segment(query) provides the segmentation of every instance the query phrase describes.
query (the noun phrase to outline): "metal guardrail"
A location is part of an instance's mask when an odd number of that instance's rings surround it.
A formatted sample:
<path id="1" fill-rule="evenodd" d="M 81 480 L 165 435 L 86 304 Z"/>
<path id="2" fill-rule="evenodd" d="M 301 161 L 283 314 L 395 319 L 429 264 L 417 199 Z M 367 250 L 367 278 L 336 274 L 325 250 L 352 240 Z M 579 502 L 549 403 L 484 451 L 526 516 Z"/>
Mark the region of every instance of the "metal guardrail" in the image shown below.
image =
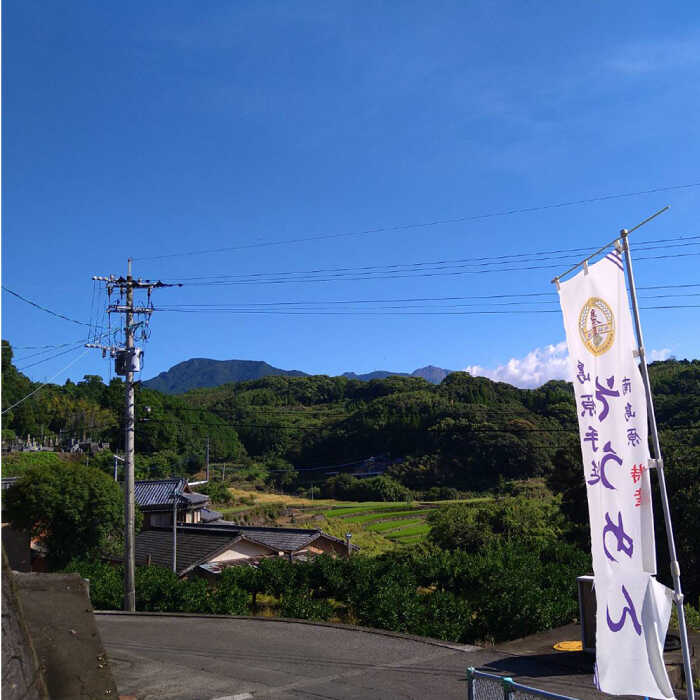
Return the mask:
<path id="1" fill-rule="evenodd" d="M 552 700 L 578 700 L 578 699 L 534 688 L 515 682 L 512 678 L 484 672 L 468 667 L 467 672 L 467 683 L 468 700 L 529 700 L 533 698 L 548 698 Z"/>

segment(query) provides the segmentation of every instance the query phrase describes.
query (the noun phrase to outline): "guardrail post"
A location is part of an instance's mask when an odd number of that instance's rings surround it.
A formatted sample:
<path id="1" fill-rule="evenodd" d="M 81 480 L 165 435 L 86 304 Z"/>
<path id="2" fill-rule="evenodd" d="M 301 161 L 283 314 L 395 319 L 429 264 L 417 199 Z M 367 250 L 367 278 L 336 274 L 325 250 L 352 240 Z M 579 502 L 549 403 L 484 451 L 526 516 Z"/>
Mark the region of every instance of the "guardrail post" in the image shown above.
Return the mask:
<path id="1" fill-rule="evenodd" d="M 474 700 L 474 689 L 475 667 L 468 667 L 466 672 L 467 676 L 467 696 L 468 700 Z"/>
<path id="2" fill-rule="evenodd" d="M 504 693 L 504 700 L 510 700 L 512 694 L 515 689 L 515 685 L 511 677 L 503 677 L 502 681 Z"/>

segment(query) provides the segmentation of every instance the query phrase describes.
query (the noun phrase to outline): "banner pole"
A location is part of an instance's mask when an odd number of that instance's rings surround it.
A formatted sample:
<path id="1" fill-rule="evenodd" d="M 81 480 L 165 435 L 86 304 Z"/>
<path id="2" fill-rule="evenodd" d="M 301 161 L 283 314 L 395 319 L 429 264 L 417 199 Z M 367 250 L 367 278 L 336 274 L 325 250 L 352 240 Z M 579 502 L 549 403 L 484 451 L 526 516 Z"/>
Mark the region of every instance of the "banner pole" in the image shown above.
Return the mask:
<path id="1" fill-rule="evenodd" d="M 674 601 L 677 610 L 687 694 L 688 700 L 695 700 L 689 645 L 683 605 L 684 598 L 680 580 L 680 569 L 677 558 L 664 472 L 664 468 L 654 410 L 638 305 L 628 237 L 629 233 L 626 229 L 622 229 L 621 236 L 632 306 L 641 372 L 645 391 L 654 455 L 666 530 L 674 589 Z"/>

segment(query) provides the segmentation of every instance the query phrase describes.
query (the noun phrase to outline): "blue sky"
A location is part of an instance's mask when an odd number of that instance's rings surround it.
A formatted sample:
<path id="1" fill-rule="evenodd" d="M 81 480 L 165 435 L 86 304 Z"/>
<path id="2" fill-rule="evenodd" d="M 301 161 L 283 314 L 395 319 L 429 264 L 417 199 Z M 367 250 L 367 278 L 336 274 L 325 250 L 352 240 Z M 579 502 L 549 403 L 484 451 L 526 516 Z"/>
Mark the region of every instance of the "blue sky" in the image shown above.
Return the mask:
<path id="1" fill-rule="evenodd" d="M 638 262 L 636 273 L 639 286 L 699 284 L 700 193 L 698 186 L 548 209 L 545 205 L 700 183 L 700 90 L 700 6 L 678 2 L 659 13 L 657 4 L 479 2 L 47 3 L 12 0 L 3 3 L 3 207 L 2 270 L 4 286 L 54 311 L 90 324 L 105 300 L 93 291 L 92 274 L 123 274 L 132 255 L 135 275 L 171 280 L 222 275 L 235 284 L 186 286 L 154 292 L 156 306 L 228 305 L 237 311 L 156 312 L 146 348 L 144 380 L 190 357 L 261 359 L 279 367 L 329 374 L 378 369 L 409 371 L 428 364 L 475 371 L 529 386 L 563 371 L 563 323 L 558 313 L 463 314 L 467 311 L 557 309 L 550 278 L 567 267 L 570 258 L 539 255 L 493 264 L 496 256 L 599 246 L 668 203 L 671 210 L 632 236 Z M 39 356 L 33 347 L 79 342 L 89 329 L 44 313 L 3 292 L 2 334 L 17 347 L 17 365 L 36 381 L 49 378 L 76 359 L 56 382 L 92 373 L 109 377 L 109 364 L 98 352 L 55 348 Z M 700 308 L 643 310 L 647 346 L 659 356 L 699 357 Z M 700 305 L 700 286 L 640 292 L 644 305 Z M 532 208 L 536 211 L 483 218 L 479 215 Z M 475 299 L 499 294 L 519 295 L 496 300 Z M 477 258 L 485 261 L 413 265 Z M 526 293 L 551 293 L 551 297 L 521 297 Z M 455 218 L 458 222 L 412 227 Z M 231 249 L 202 255 L 191 251 Z"/>

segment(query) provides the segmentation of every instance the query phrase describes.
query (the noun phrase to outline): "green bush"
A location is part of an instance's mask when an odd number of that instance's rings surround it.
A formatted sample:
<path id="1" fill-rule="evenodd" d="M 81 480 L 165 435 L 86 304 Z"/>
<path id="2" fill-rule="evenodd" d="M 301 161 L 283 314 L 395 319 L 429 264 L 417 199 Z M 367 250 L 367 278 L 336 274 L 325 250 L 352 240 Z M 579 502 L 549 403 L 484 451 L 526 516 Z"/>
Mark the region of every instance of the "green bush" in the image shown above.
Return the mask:
<path id="1" fill-rule="evenodd" d="M 558 540 L 564 530 L 564 520 L 558 504 L 558 500 L 535 500 L 522 496 L 504 498 L 484 504 L 474 504 L 456 503 L 443 508 L 433 510 L 428 516 L 427 520 L 430 527 L 429 539 L 436 545 L 446 550 L 461 549 L 470 552 L 476 552 L 492 541 L 515 538 L 522 542 L 537 544 Z"/>
<path id="2" fill-rule="evenodd" d="M 263 560 L 258 567 L 232 567 L 225 569 L 212 587 L 203 579 L 179 580 L 167 569 L 155 566 L 136 569 L 137 610 L 230 614 L 246 614 L 249 595 L 264 591 L 281 600 L 280 615 L 302 619 L 329 620 L 333 614 L 331 599 L 345 604 L 351 617 L 362 625 L 461 642 L 508 640 L 566 624 L 577 617 L 576 576 L 590 570 L 590 554 L 564 542 L 523 542 L 513 539 L 492 541 L 476 553 L 434 549 L 406 550 L 372 558 L 359 554 L 347 560 L 321 556 L 309 562 L 293 562 L 277 557 Z M 96 608 L 121 608 L 122 568 L 99 563 L 74 561 L 69 566 L 91 580 L 91 597 Z M 693 611 L 687 608 L 690 623 Z"/>
<path id="3" fill-rule="evenodd" d="M 286 592 L 296 587 L 299 582 L 299 576 L 302 572 L 302 567 L 291 563 L 286 559 L 279 557 L 276 557 L 262 560 L 259 565 L 259 569 L 265 592 L 279 598 Z"/>
<path id="4" fill-rule="evenodd" d="M 217 614 L 234 615 L 243 615 L 248 613 L 248 594 L 244 588 L 239 585 L 237 578 L 226 574 L 234 569 L 248 569 L 251 567 L 231 567 L 224 570 L 220 576 L 213 593 L 213 598 L 212 602 L 213 612 Z"/>
<path id="5" fill-rule="evenodd" d="M 344 599 L 347 595 L 348 589 L 347 571 L 349 567 L 346 559 L 330 557 L 332 556 L 325 554 L 315 558 L 306 565 L 306 578 L 310 587 L 315 591 L 316 597 L 324 597 Z"/>
<path id="6" fill-rule="evenodd" d="M 590 555 L 567 543 L 554 543 L 542 546 L 528 546 L 518 542 L 493 542 L 480 554 L 472 557 L 467 568 L 460 571 L 457 584 L 464 592 L 476 613 L 473 631 L 475 638 L 500 641 L 522 637 L 544 630 L 570 623 L 578 616 L 576 589 L 576 576 L 590 569 Z"/>
<path id="7" fill-rule="evenodd" d="M 283 596 L 281 602 L 280 613 L 282 617 L 325 621 L 330 620 L 333 615 L 333 608 L 328 600 L 314 600 L 309 589 L 303 589 L 286 592 Z"/>
<path id="8" fill-rule="evenodd" d="M 402 632 L 411 632 L 419 627 L 421 616 L 421 605 L 415 586 L 407 586 L 396 580 L 389 580 L 378 585 L 368 596 L 361 599 L 356 599 L 354 608 L 358 619 L 361 625 Z"/>
<path id="9" fill-rule="evenodd" d="M 136 609 L 143 611 L 174 612 L 182 611 L 182 594 L 183 584 L 188 583 L 179 580 L 175 573 L 161 566 L 136 567 L 135 577 L 136 599 Z"/>
<path id="10" fill-rule="evenodd" d="M 466 642 L 473 638 L 472 633 L 472 611 L 468 603 L 451 593 L 440 591 L 435 592 L 421 597 L 421 614 L 412 632 L 423 636 L 452 641 Z"/>
<path id="11" fill-rule="evenodd" d="M 361 479 L 348 474 L 340 474 L 326 480 L 322 486 L 321 493 L 324 497 L 342 500 L 369 501 L 410 501 L 413 497 L 412 491 L 394 479 L 388 476 L 379 476 Z"/>
<path id="12" fill-rule="evenodd" d="M 220 481 L 210 481 L 209 483 L 203 486 L 197 487 L 198 491 L 209 496 L 212 503 L 226 505 L 233 503 L 234 499 L 226 484 Z"/>
<path id="13" fill-rule="evenodd" d="M 65 573 L 76 572 L 89 581 L 89 591 L 91 603 L 96 610 L 118 610 L 122 608 L 124 591 L 123 578 L 123 567 L 97 561 L 89 561 L 77 559 L 72 559 L 64 569 Z"/>

